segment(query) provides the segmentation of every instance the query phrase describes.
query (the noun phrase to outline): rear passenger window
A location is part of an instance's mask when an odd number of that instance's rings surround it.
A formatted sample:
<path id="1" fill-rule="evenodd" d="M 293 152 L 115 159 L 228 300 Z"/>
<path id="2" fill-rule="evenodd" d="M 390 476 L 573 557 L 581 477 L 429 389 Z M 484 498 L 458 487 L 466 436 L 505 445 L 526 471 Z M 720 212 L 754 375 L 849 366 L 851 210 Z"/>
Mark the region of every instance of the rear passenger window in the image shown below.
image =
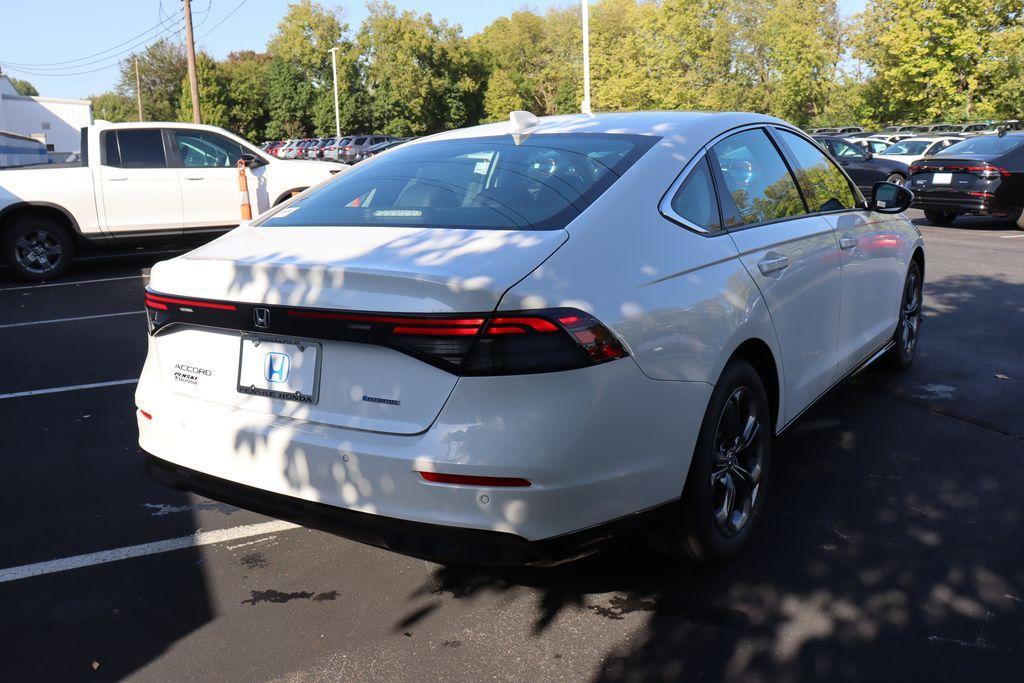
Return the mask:
<path id="1" fill-rule="evenodd" d="M 167 165 L 161 131 L 157 129 L 124 129 L 116 131 L 121 163 L 122 168 L 165 168 Z"/>
<path id="2" fill-rule="evenodd" d="M 804 214 L 806 210 L 794 180 L 779 153 L 763 129 L 752 129 L 735 134 L 718 143 L 712 148 L 727 191 L 720 196 L 726 205 L 731 200 L 738 218 L 732 218 L 731 206 L 722 208 L 728 218 L 725 226 L 754 224 Z"/>
<path id="3" fill-rule="evenodd" d="M 678 216 L 695 225 L 711 231 L 721 230 L 721 224 L 717 202 L 707 161 L 704 157 L 693 167 L 671 201 L 671 208 Z"/>
<path id="4" fill-rule="evenodd" d="M 102 133 L 103 147 L 103 155 L 101 161 L 103 165 L 115 167 L 120 167 L 121 163 L 117 140 L 116 131 L 106 131 Z"/>
<path id="5" fill-rule="evenodd" d="M 792 153 L 797 165 L 796 172 L 798 180 L 812 212 L 852 209 L 856 206 L 856 198 L 846 177 L 822 151 L 801 137 L 785 130 L 778 130 L 779 136 Z"/>

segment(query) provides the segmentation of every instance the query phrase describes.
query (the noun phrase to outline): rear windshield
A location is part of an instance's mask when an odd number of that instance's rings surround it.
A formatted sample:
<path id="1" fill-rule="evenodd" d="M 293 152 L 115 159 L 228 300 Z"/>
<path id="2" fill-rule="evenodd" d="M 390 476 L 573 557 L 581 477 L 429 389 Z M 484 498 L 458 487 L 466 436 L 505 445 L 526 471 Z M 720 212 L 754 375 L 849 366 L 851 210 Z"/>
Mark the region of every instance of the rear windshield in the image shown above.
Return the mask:
<path id="1" fill-rule="evenodd" d="M 640 135 L 577 133 L 534 135 L 516 144 L 510 135 L 436 141 L 404 145 L 362 164 L 256 224 L 268 226 L 386 226 L 507 230 L 546 230 L 563 228 L 598 197 L 660 138 Z"/>
<path id="2" fill-rule="evenodd" d="M 904 141 L 893 145 L 885 150 L 883 154 L 902 155 L 910 155 L 923 154 L 925 150 L 929 147 L 932 141 Z"/>
<path id="3" fill-rule="evenodd" d="M 937 153 L 937 155 L 947 156 L 964 155 L 1000 155 L 1010 151 L 1024 144 L 1024 136 L 1020 135 L 1000 137 L 996 135 L 988 135 L 984 136 L 973 137 L 954 144 Z"/>

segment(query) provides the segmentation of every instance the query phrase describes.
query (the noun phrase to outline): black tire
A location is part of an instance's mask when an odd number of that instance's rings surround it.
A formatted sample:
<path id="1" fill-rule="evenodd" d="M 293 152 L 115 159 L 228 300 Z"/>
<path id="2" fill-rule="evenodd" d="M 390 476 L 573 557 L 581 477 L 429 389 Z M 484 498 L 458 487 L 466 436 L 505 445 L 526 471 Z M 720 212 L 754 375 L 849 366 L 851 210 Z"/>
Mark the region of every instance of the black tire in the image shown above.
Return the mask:
<path id="1" fill-rule="evenodd" d="M 651 535 L 656 547 L 663 552 L 701 564 L 716 564 L 734 558 L 746 546 L 755 530 L 765 505 L 772 443 L 771 411 L 764 386 L 756 370 L 745 360 L 733 360 L 725 368 L 713 392 L 703 420 L 681 500 L 666 511 Z M 730 486 L 734 492 L 732 514 L 723 514 L 727 507 L 725 493 Z M 743 445 L 745 429 L 735 430 L 739 423 L 750 426 L 750 419 L 755 421 L 750 436 Z"/>
<path id="2" fill-rule="evenodd" d="M 14 223 L 5 233 L 2 240 L 4 260 L 20 278 L 31 281 L 40 281 L 58 277 L 69 267 L 74 257 L 75 243 L 65 226 L 59 221 L 49 216 L 28 214 L 17 218 Z"/>
<path id="3" fill-rule="evenodd" d="M 956 212 L 946 212 L 942 211 L 926 210 L 924 213 L 927 220 L 932 224 L 938 226 L 949 226 L 953 223 L 957 216 Z"/>
<path id="4" fill-rule="evenodd" d="M 912 261 L 907 274 L 900 304 L 899 320 L 893 336 L 894 347 L 886 356 L 886 365 L 891 371 L 901 372 L 910 367 L 916 355 L 920 333 L 922 317 L 921 312 L 923 297 L 923 280 L 920 268 L 916 261 Z"/>

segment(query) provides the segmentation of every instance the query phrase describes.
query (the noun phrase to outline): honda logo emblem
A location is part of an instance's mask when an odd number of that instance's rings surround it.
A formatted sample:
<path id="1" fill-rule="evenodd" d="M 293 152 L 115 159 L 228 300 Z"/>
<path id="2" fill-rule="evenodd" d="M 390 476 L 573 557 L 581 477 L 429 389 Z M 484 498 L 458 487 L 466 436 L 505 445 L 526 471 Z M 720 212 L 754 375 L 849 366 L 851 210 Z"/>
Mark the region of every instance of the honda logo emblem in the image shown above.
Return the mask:
<path id="1" fill-rule="evenodd" d="M 257 328 L 265 329 L 269 327 L 269 310 L 266 308 L 253 308 L 253 317 L 254 323 Z"/>

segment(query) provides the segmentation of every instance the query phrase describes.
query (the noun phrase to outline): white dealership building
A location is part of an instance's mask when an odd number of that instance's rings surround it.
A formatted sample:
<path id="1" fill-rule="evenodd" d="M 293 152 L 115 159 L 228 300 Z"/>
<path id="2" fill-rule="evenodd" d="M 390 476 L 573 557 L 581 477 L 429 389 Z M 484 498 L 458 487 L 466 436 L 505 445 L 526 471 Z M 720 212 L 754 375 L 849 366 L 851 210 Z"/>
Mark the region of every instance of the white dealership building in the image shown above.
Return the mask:
<path id="1" fill-rule="evenodd" d="M 93 123 L 91 101 L 83 100 L 20 95 L 6 76 L 0 73 L 0 130 L 34 138 L 44 143 L 54 157 L 61 157 L 67 153 L 80 151 L 80 129 Z"/>

